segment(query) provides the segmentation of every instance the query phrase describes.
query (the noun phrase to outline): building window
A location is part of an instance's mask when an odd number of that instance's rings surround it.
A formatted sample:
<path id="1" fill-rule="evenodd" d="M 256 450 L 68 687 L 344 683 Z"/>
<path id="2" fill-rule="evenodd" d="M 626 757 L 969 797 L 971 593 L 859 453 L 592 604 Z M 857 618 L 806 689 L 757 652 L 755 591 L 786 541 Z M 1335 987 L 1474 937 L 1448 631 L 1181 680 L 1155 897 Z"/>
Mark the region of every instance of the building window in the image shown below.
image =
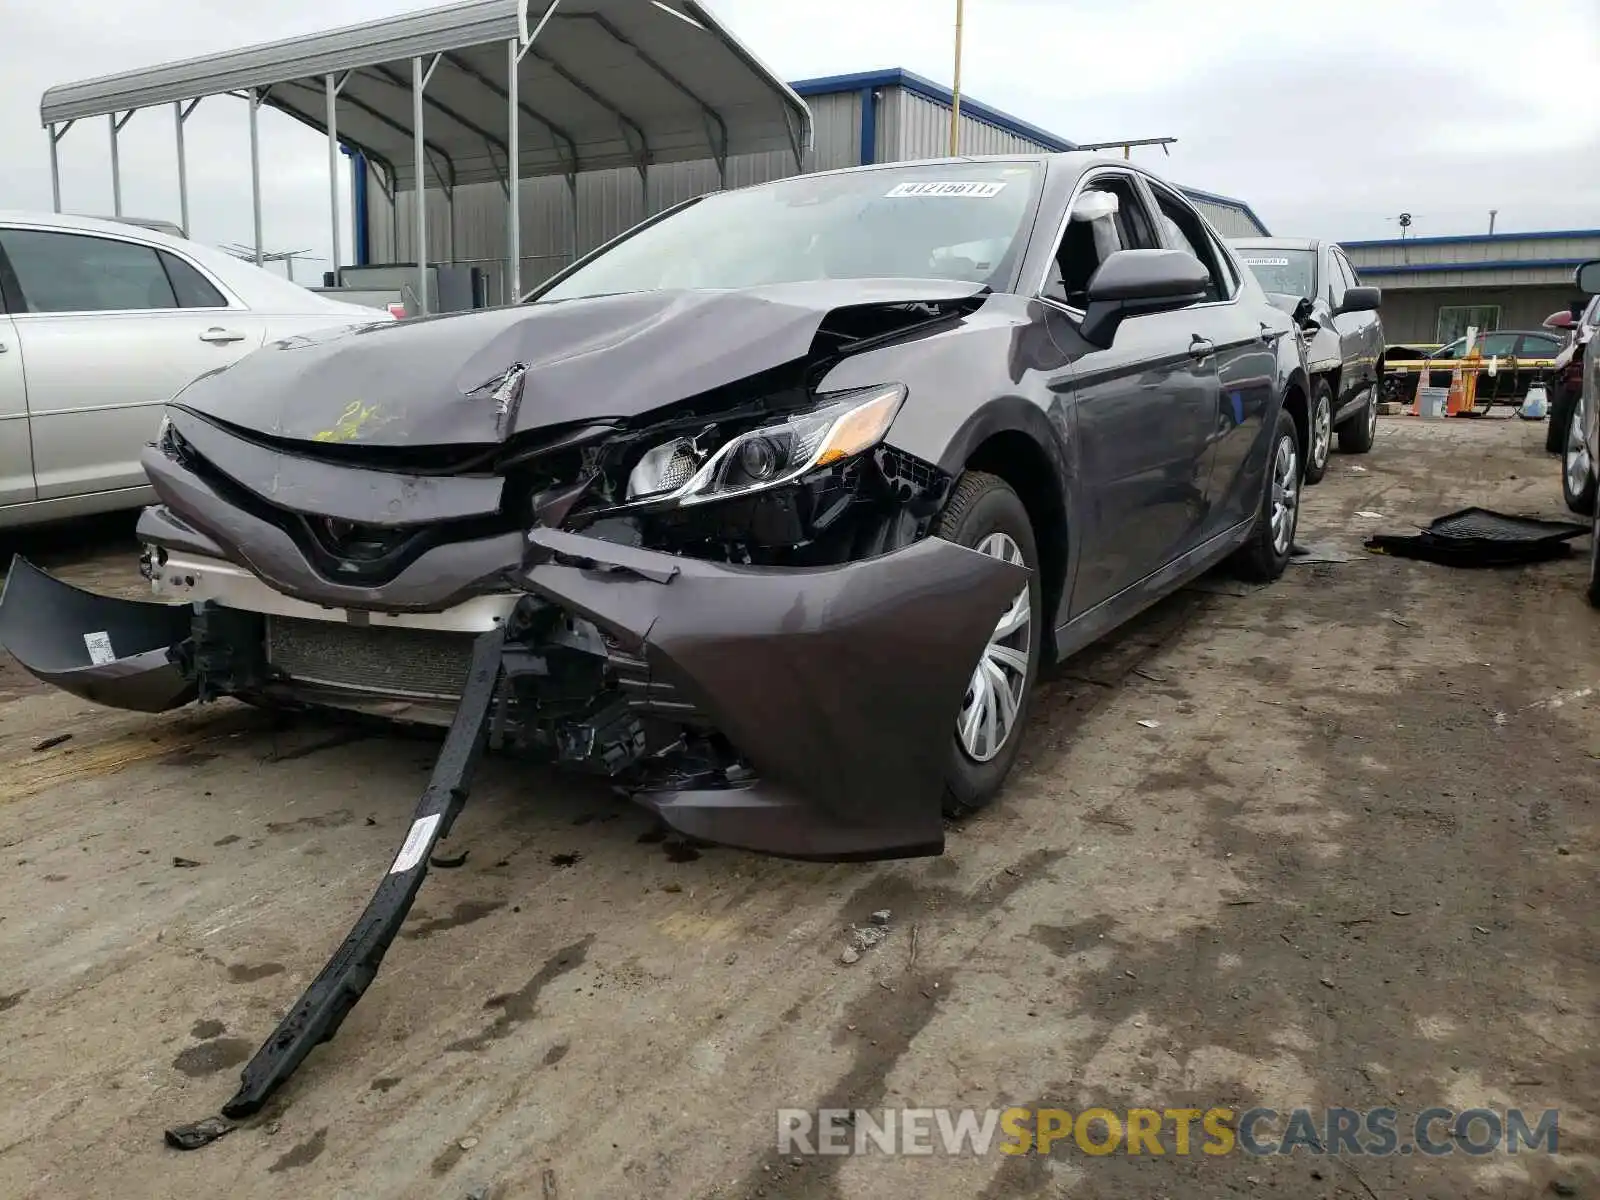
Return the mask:
<path id="1" fill-rule="evenodd" d="M 1469 327 L 1476 327 L 1480 334 L 1498 329 L 1500 318 L 1500 307 L 1496 305 L 1477 306 L 1440 306 L 1435 339 L 1440 343 L 1450 343 L 1463 336 Z"/>

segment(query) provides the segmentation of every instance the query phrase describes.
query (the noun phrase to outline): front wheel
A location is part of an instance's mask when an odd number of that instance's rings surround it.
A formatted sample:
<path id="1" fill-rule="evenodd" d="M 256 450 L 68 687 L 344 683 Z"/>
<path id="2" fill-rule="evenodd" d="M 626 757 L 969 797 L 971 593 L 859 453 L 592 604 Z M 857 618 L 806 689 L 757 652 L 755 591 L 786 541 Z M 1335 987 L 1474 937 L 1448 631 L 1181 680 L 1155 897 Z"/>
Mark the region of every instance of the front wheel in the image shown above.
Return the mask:
<path id="1" fill-rule="evenodd" d="M 1246 578 L 1260 582 L 1271 582 L 1281 576 L 1290 559 L 1298 521 L 1301 475 L 1297 433 L 1294 422 L 1289 413 L 1280 409 L 1268 453 L 1265 486 L 1254 529 L 1236 559 L 1239 570 Z"/>
<path id="2" fill-rule="evenodd" d="M 1370 451 L 1375 441 L 1378 413 L 1375 395 L 1370 393 L 1363 409 L 1339 426 L 1339 448 L 1342 454 L 1364 454 Z"/>
<path id="3" fill-rule="evenodd" d="M 1311 408 L 1308 452 L 1304 472 L 1304 482 L 1309 485 L 1319 483 L 1325 475 L 1332 441 L 1332 417 L 1333 395 L 1331 386 L 1326 379 L 1318 379 L 1314 387 Z"/>
<path id="4" fill-rule="evenodd" d="M 1000 618 L 974 669 L 949 744 L 942 809 L 946 817 L 959 817 L 986 807 L 998 795 L 1018 753 L 1047 625 L 1041 612 L 1042 594 L 1036 543 L 1029 515 L 1015 491 L 998 476 L 972 471 L 962 473 L 932 532 L 937 537 L 1029 568 L 1029 580 Z"/>

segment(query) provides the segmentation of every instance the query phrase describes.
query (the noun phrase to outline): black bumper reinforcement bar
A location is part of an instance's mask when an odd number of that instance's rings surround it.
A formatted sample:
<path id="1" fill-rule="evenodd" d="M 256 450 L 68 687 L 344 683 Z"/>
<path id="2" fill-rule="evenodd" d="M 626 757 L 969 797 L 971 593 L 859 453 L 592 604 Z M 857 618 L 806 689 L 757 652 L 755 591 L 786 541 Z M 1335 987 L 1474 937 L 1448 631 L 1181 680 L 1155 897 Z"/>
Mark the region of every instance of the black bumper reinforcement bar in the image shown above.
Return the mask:
<path id="1" fill-rule="evenodd" d="M 222 1108 L 222 1116 L 166 1130 L 165 1141 L 177 1149 L 195 1149 L 232 1130 L 232 1122 L 253 1116 L 319 1044 L 330 1039 L 370 985 L 411 908 L 428 869 L 431 854 L 438 841 L 447 836 L 468 795 L 472 775 L 484 749 L 501 673 L 505 629 L 499 626 L 476 637 L 467 683 L 431 776 L 398 853 L 364 911 L 331 959 L 242 1071 L 239 1090 Z"/>

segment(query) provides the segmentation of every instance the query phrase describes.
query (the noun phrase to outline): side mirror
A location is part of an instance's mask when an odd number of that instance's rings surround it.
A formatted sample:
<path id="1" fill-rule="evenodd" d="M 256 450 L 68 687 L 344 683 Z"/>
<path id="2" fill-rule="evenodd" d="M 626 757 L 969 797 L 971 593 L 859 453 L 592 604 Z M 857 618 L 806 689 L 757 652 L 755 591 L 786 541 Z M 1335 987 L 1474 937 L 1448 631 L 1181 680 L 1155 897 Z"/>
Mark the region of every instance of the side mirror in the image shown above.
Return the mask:
<path id="1" fill-rule="evenodd" d="M 1575 273 L 1575 280 L 1579 289 L 1589 295 L 1600 294 L 1600 260 L 1594 260 L 1582 264 Z"/>
<path id="2" fill-rule="evenodd" d="M 1102 263 L 1087 284 L 1087 305 L 1081 328 L 1082 336 L 1093 345 L 1104 347 L 1111 345 L 1117 328 L 1126 317 L 1147 313 L 1176 310 L 1204 300 L 1210 280 L 1208 269 L 1194 256 L 1181 250 L 1117 250 Z"/>
<path id="3" fill-rule="evenodd" d="M 1339 314 L 1363 311 L 1377 311 L 1381 305 L 1381 288 L 1366 286 L 1356 286 L 1347 288 L 1338 310 Z"/>

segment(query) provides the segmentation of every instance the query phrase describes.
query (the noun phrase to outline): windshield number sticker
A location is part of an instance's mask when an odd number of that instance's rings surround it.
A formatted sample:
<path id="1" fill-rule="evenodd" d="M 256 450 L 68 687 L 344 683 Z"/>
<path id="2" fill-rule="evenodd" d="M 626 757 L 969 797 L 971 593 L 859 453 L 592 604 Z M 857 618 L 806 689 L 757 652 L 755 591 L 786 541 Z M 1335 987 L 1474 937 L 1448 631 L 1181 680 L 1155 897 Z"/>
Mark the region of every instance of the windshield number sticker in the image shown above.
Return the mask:
<path id="1" fill-rule="evenodd" d="M 1251 266 L 1288 267 L 1290 261 L 1286 258 L 1244 258 L 1246 265 Z"/>
<path id="2" fill-rule="evenodd" d="M 82 636 L 92 664 L 98 666 L 113 662 L 116 656 L 108 633 L 104 631 L 90 632 Z"/>
<path id="3" fill-rule="evenodd" d="M 904 182 L 896 185 L 886 194 L 886 198 L 931 197 L 956 197 L 989 198 L 997 196 L 1007 185 L 1003 182 L 977 181 L 945 182 Z"/>

